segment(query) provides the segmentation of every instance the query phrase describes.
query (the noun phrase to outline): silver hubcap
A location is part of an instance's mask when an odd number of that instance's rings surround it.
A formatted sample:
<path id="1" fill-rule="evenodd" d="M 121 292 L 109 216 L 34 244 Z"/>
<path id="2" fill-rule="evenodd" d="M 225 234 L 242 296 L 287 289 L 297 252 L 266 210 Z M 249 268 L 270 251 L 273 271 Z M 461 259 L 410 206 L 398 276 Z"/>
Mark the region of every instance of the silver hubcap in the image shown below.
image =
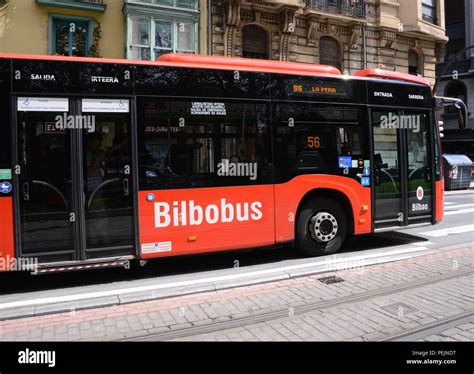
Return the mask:
<path id="1" fill-rule="evenodd" d="M 319 242 L 326 243 L 332 240 L 336 237 L 338 230 L 338 224 L 336 218 L 331 214 L 327 212 L 318 212 L 311 220 L 311 233 L 314 239 Z"/>

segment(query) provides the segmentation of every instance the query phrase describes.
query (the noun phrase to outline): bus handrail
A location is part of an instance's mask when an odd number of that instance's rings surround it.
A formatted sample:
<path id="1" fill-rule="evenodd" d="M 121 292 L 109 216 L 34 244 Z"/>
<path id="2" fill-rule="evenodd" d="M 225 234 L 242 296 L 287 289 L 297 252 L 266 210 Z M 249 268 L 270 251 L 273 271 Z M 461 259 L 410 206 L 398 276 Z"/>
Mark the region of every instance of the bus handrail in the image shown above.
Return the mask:
<path id="1" fill-rule="evenodd" d="M 97 192 L 102 188 L 107 185 L 115 182 L 120 181 L 120 178 L 112 178 L 114 179 L 109 179 L 103 182 L 97 187 L 95 188 L 90 196 L 88 201 L 87 208 L 90 209 L 91 204 Z"/>
<path id="2" fill-rule="evenodd" d="M 55 191 L 62 199 L 63 200 L 67 210 L 69 207 L 69 205 L 65 197 L 61 191 L 53 185 L 50 184 L 44 181 L 36 180 L 32 180 L 32 183 L 35 184 L 41 185 L 49 188 Z"/>
<path id="3" fill-rule="evenodd" d="M 397 188 L 396 184 L 392 176 L 385 170 L 381 168 L 382 169 L 378 169 L 382 172 L 387 175 L 390 179 L 394 187 L 396 193 L 398 193 L 399 192 Z"/>

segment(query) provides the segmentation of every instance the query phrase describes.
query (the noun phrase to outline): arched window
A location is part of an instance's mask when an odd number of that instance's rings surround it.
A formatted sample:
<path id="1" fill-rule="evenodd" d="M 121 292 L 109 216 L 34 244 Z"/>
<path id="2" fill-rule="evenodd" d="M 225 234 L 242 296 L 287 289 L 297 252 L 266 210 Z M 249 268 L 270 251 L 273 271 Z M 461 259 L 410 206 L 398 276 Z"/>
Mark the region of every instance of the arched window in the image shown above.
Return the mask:
<path id="1" fill-rule="evenodd" d="M 243 46 L 242 53 L 243 57 L 249 58 L 264 59 L 268 59 L 268 48 L 267 35 L 266 31 L 262 28 L 256 25 L 248 25 L 243 28 L 242 32 Z"/>
<path id="2" fill-rule="evenodd" d="M 466 87 L 464 83 L 460 81 L 454 81 L 447 86 L 445 92 L 445 96 L 448 97 L 461 99 L 464 103 L 467 103 L 467 91 Z M 450 113 L 455 113 L 456 111 L 454 107 L 453 106 L 449 106 L 447 112 Z"/>
<path id="3" fill-rule="evenodd" d="M 333 39 L 334 38 L 323 36 L 325 37 L 321 37 L 320 42 L 319 48 L 320 54 L 320 64 L 326 65 L 330 65 L 342 70 L 342 64 L 339 44 L 337 40 Z"/>
<path id="4" fill-rule="evenodd" d="M 408 66 L 409 74 L 418 76 L 419 75 L 423 75 L 422 67 L 423 63 L 422 64 L 422 59 L 416 51 L 412 50 L 410 50 L 408 56 L 408 62 L 409 62 Z"/>

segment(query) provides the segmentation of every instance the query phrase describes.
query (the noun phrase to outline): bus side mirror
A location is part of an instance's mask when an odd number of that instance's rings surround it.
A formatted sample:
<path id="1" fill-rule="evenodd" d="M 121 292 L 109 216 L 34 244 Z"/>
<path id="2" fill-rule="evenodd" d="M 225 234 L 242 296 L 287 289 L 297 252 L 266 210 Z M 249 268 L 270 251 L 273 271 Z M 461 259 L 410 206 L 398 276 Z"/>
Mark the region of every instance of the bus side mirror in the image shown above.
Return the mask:
<path id="1" fill-rule="evenodd" d="M 466 122 L 468 117 L 468 113 L 466 105 L 461 101 L 457 101 L 454 105 L 456 109 L 459 129 L 464 129 L 466 126 Z"/>
<path id="2" fill-rule="evenodd" d="M 434 100 L 435 106 L 435 112 L 454 106 L 455 110 L 456 108 L 458 125 L 459 129 L 465 129 L 468 118 L 468 110 L 466 105 L 461 99 L 455 98 L 445 97 L 441 97 L 435 96 Z"/>

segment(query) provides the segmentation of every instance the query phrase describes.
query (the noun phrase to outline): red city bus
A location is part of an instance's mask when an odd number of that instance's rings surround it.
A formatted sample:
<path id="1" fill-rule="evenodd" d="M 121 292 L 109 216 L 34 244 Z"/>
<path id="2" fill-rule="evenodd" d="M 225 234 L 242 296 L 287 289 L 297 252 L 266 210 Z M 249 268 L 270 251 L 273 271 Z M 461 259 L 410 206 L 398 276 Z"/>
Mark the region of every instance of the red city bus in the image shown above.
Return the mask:
<path id="1" fill-rule="evenodd" d="M 334 67 L 272 61 L 191 55 L 173 54 L 161 56 L 156 62 L 19 55 L 0 55 L 0 144 L 0 259 L 4 264 L 33 258 L 39 273 L 126 265 L 129 261 L 295 243 L 295 247 L 310 256 L 335 253 L 349 236 L 440 222 L 443 217 L 443 183 L 439 131 L 434 115 L 435 103 L 429 83 L 421 77 L 379 70 L 364 70 L 347 77 Z"/>

